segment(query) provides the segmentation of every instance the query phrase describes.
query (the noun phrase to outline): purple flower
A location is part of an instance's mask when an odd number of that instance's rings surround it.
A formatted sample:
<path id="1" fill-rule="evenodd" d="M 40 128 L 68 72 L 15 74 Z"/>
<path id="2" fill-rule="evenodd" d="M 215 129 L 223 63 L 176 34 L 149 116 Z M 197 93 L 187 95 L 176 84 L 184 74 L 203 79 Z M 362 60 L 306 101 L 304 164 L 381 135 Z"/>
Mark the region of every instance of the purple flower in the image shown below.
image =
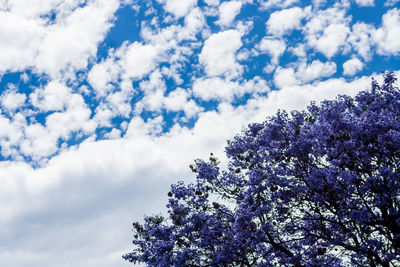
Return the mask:
<path id="1" fill-rule="evenodd" d="M 295 111 L 290 114 L 280 111 L 262 123 L 250 124 L 247 130 L 228 142 L 226 153 L 230 160 L 227 171 L 220 171 L 217 159 L 211 155 L 209 161 L 196 160 L 191 168 L 196 175 L 195 183 L 187 185 L 181 182 L 171 186 L 168 205 L 169 219 L 158 216 L 147 216 L 143 224 L 135 223 L 134 250 L 122 257 L 133 263 L 141 262 L 151 266 L 346 266 L 350 263 L 355 266 L 400 266 L 400 90 L 393 85 L 396 79 L 392 73 L 386 73 L 382 86 L 372 80 L 372 89 L 360 92 L 355 98 L 341 96 L 332 101 L 325 101 L 319 105 L 312 103 L 306 111 Z"/>

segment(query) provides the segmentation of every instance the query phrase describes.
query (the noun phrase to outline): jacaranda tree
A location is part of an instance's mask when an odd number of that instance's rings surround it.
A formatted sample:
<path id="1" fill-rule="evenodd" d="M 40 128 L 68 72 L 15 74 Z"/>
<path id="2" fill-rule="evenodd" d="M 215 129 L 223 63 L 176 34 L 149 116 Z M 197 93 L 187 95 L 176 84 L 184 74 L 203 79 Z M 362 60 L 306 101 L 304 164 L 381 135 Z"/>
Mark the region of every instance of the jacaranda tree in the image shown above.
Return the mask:
<path id="1" fill-rule="evenodd" d="M 229 159 L 229 165 L 226 170 L 220 170 L 217 159 L 211 156 L 208 162 L 197 160 L 190 167 L 196 174 L 196 182 L 188 185 L 181 183 L 172 185 L 167 206 L 169 215 L 166 219 L 160 215 L 146 217 L 144 223 L 134 223 L 134 248 L 132 252 L 123 256 L 127 261 L 145 263 L 149 266 L 386 266 L 400 266 L 400 90 L 394 84 L 396 79 L 392 73 L 386 73 L 383 84 L 372 81 L 371 89 L 359 93 L 356 97 L 340 96 L 335 100 L 309 105 L 306 111 L 279 112 L 262 123 L 250 124 L 245 131 L 228 142 L 226 153 Z"/>

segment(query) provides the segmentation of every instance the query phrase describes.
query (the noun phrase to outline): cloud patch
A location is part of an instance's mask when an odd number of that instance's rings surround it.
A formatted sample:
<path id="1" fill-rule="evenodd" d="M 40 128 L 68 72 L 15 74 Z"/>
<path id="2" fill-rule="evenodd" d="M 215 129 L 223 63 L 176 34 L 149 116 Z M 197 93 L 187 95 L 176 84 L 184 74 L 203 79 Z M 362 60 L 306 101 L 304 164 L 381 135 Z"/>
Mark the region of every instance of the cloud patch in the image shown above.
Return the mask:
<path id="1" fill-rule="evenodd" d="M 235 77 L 241 74 L 243 69 L 241 65 L 237 62 L 236 55 L 237 50 L 242 46 L 241 38 L 242 34 L 236 30 L 228 30 L 211 35 L 205 42 L 201 52 L 199 55 L 199 62 L 204 66 L 206 74 L 209 76 L 216 76 L 220 75 L 231 76 Z"/>
<path id="2" fill-rule="evenodd" d="M 343 65 L 343 74 L 352 76 L 363 69 L 364 65 L 358 58 L 354 58 L 347 60 Z"/>
<path id="3" fill-rule="evenodd" d="M 397 7 L 388 11 L 383 15 L 382 20 L 382 26 L 376 30 L 373 34 L 373 39 L 376 43 L 378 48 L 377 53 L 384 55 L 399 55 L 400 51 L 400 11 Z"/>
<path id="4" fill-rule="evenodd" d="M 297 7 L 293 7 L 293 8 L 281 10 L 282 11 L 276 11 L 270 15 L 270 17 L 266 23 L 267 33 L 276 36 L 281 36 L 288 33 L 293 30 L 300 28 L 302 19 L 310 12 L 310 6 L 304 9 Z"/>
<path id="5" fill-rule="evenodd" d="M 216 23 L 222 26 L 230 26 L 235 18 L 239 13 L 243 3 L 239 1 L 231 1 L 227 2 L 223 2 L 219 7 L 219 19 Z"/>

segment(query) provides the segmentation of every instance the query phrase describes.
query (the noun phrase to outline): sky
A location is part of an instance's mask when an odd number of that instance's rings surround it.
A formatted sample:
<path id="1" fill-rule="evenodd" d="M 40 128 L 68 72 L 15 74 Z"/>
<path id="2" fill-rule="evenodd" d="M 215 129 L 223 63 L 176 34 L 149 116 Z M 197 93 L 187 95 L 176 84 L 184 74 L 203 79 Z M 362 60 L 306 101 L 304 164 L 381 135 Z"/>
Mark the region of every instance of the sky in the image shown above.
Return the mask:
<path id="1" fill-rule="evenodd" d="M 10 267 L 34 266 L 113 267 L 133 266 L 120 257 L 132 248 L 132 222 L 142 220 L 144 215 L 164 213 L 170 185 L 179 181 L 191 182 L 195 179 L 188 166 L 197 158 L 207 159 L 211 151 L 225 164 L 224 149 L 226 142 L 251 122 L 260 122 L 280 110 L 304 109 L 310 102 L 334 99 L 337 94 L 354 95 L 370 86 L 372 76 L 380 81 L 384 72 L 390 70 L 400 75 L 400 0 L 342 0 L 338 1 L 258 0 L 0 0 L 0 265 Z"/>

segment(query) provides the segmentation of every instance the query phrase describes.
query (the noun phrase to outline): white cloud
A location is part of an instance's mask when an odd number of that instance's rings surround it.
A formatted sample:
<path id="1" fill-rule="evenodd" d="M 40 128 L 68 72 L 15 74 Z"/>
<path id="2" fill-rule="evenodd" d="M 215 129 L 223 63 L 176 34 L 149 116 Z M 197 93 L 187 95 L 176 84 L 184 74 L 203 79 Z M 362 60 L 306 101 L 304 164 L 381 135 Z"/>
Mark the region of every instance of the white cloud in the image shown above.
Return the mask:
<path id="1" fill-rule="evenodd" d="M 177 17 L 182 17 L 186 15 L 190 10 L 196 6 L 197 0 L 187 0 L 183 1 L 179 0 L 157 0 L 160 2 L 164 4 L 164 6 L 165 10 L 173 14 Z"/>
<path id="2" fill-rule="evenodd" d="M 11 69 L 11 71 L 22 70 L 28 66 L 32 66 L 34 62 L 35 54 L 38 48 L 39 36 L 43 34 L 42 22 L 37 20 L 26 18 L 18 14 L 2 11 L 0 11 L 0 23 L 3 27 L 0 27 L 0 49 L 3 53 L 0 53 L 0 74 Z"/>
<path id="3" fill-rule="evenodd" d="M 89 83 L 95 91 L 97 96 L 101 97 L 105 96 L 113 87 L 109 82 L 115 82 L 119 76 L 120 70 L 120 65 L 116 64 L 113 58 L 109 58 L 97 64 L 92 67 L 88 74 L 88 78 L 87 79 Z"/>
<path id="4" fill-rule="evenodd" d="M 95 121 L 90 120 L 91 111 L 84 102 L 83 98 L 80 94 L 72 93 L 72 89 L 60 81 L 53 80 L 43 87 L 38 87 L 26 98 L 25 94 L 21 94 L 11 90 L 7 91 L 1 96 L 2 105 L 13 112 L 19 107 L 24 106 L 18 114 L 12 114 L 11 120 L 3 117 L 0 120 L 3 128 L 8 130 L 0 135 L 0 144 L 2 148 L 1 152 L 4 157 L 12 157 L 15 161 L 25 155 L 40 164 L 44 163 L 48 157 L 60 150 L 59 141 L 68 141 L 74 133 L 80 135 L 89 135 L 93 133 L 97 126 Z M 35 116 L 44 113 L 51 113 L 43 118 L 44 122 L 38 123 Z M 28 109 L 26 102 L 32 104 L 32 109 Z"/>
<path id="5" fill-rule="evenodd" d="M 200 63 L 204 65 L 207 75 L 214 76 L 219 75 L 234 76 L 238 76 L 242 71 L 242 66 L 237 63 L 235 54 L 238 49 L 242 46 L 241 37 L 241 33 L 236 30 L 227 30 L 212 35 L 205 41 L 201 52 L 199 55 L 199 59 Z"/>
<path id="6" fill-rule="evenodd" d="M 304 10 L 298 7 L 293 7 L 293 8 L 281 10 L 282 11 L 276 11 L 271 14 L 266 24 L 268 33 L 277 36 L 281 36 L 290 32 L 295 29 L 299 29 L 301 25 L 301 20 L 310 12 L 310 7 L 308 7 Z"/>
<path id="7" fill-rule="evenodd" d="M 264 9 L 276 7 L 285 8 L 290 6 L 294 4 L 299 2 L 299 0 L 263 0 L 261 3 L 261 7 Z"/>
<path id="8" fill-rule="evenodd" d="M 377 54 L 386 55 L 398 55 L 400 51 L 400 9 L 395 8 L 388 11 L 383 15 L 381 28 L 376 28 L 372 25 L 361 22 L 355 23 L 352 27 L 352 31 L 347 39 L 351 44 L 353 48 L 364 60 L 368 61 L 372 58 L 375 46 Z"/>
<path id="9" fill-rule="evenodd" d="M 89 134 L 93 132 L 97 126 L 93 121 L 89 121 L 91 113 L 80 95 L 74 94 L 68 98 L 65 111 L 52 113 L 46 117 L 46 121 L 44 126 L 38 123 L 31 124 L 26 127 L 24 140 L 21 145 L 21 151 L 23 155 L 32 157 L 33 160 L 40 160 L 53 154 L 59 150 L 57 143 L 61 137 L 62 140 L 68 140 L 73 133 Z"/>
<path id="10" fill-rule="evenodd" d="M 367 61 L 371 59 L 372 55 L 372 53 L 371 49 L 373 45 L 372 38 L 371 40 L 371 35 L 375 29 L 372 25 L 360 22 L 352 25 L 352 30 L 348 38 L 349 44 L 350 42 L 353 48 L 363 59 Z"/>
<path id="11" fill-rule="evenodd" d="M 140 101 L 136 102 L 135 109 L 135 114 L 140 114 L 143 110 L 160 113 L 163 109 L 174 112 L 183 111 L 185 115 L 184 119 L 191 118 L 195 116 L 204 109 L 199 107 L 194 100 L 190 99 L 191 96 L 189 91 L 187 91 L 182 88 L 177 88 L 169 93 L 166 97 L 165 93 L 166 89 L 166 85 L 162 74 L 159 70 L 155 70 L 149 77 L 149 79 L 141 82 L 140 85 L 140 90 L 143 90 L 144 96 Z"/>
<path id="12" fill-rule="evenodd" d="M 287 68 L 278 67 L 275 72 L 274 75 L 274 82 L 276 87 L 281 88 L 298 84 L 300 83 L 297 79 L 295 75 L 295 70 L 292 68 L 291 67 Z"/>
<path id="13" fill-rule="evenodd" d="M 97 106 L 94 113 L 95 113 L 93 120 L 96 121 L 99 127 L 112 127 L 112 125 L 111 121 L 115 116 L 116 110 L 115 112 L 115 107 L 107 103 L 102 102 L 97 105 Z"/>
<path id="14" fill-rule="evenodd" d="M 144 40 L 141 42 L 125 43 L 115 51 L 110 49 L 108 59 L 94 65 L 88 75 L 88 81 L 94 89 L 97 96 L 103 97 L 95 112 L 95 121 L 100 125 L 107 126 L 111 126 L 111 119 L 117 116 L 129 117 L 131 113 L 131 100 L 134 94 L 135 90 L 132 86 L 132 80 L 141 80 L 139 89 L 143 91 L 145 95 L 139 102 L 135 103 L 135 114 L 140 114 L 143 110 L 159 112 L 166 107 L 164 93 L 166 88 L 162 74 L 174 79 L 178 84 L 182 82 L 180 70 L 180 62 L 186 61 L 186 57 L 192 53 L 191 49 L 200 45 L 195 36 L 199 32 L 203 29 L 205 21 L 202 11 L 198 8 L 194 8 L 184 17 L 184 26 L 173 25 L 160 29 L 155 30 L 149 27 L 143 26 L 141 34 Z M 161 62 L 169 62 L 171 66 L 162 68 L 161 72 L 157 67 Z M 197 110 L 193 112 L 189 112 L 187 105 L 184 105 L 185 114 L 192 116 Z M 189 101 L 191 107 L 195 108 L 195 104 Z M 183 41 L 189 41 L 182 45 L 179 43 Z M 147 75 L 150 79 L 147 81 Z"/>
<path id="15" fill-rule="evenodd" d="M 387 55 L 399 55 L 400 51 L 400 9 L 394 8 L 385 13 L 382 18 L 382 26 L 376 30 L 373 34 L 373 39 L 377 46 L 378 47 L 377 52 L 378 54 Z"/>
<path id="16" fill-rule="evenodd" d="M 125 117 L 129 117 L 131 111 L 131 107 L 132 105 L 130 102 L 133 93 L 129 91 L 118 91 L 108 95 L 106 98 L 106 103 L 110 105 L 112 110 L 113 110 L 113 115 L 114 117 L 118 116 Z"/>
<path id="17" fill-rule="evenodd" d="M 241 84 L 241 92 L 237 95 L 241 96 L 246 93 L 251 94 L 251 97 L 258 97 L 258 94 L 263 94 L 270 91 L 270 89 L 266 81 L 260 77 L 259 76 L 255 76 L 255 77 L 249 80 L 245 81 Z"/>
<path id="18" fill-rule="evenodd" d="M 21 73 L 20 79 L 25 83 L 27 83 L 29 81 L 29 77 L 27 73 L 23 73 L 22 75 Z"/>
<path id="19" fill-rule="evenodd" d="M 234 92 L 238 90 L 239 85 L 237 82 L 227 81 L 218 77 L 214 77 L 212 78 L 204 78 L 198 79 L 194 82 L 193 87 L 193 91 L 194 95 L 202 99 L 207 101 L 213 99 L 219 100 L 232 101 L 234 96 Z"/>
<path id="20" fill-rule="evenodd" d="M 343 74 L 346 75 L 352 76 L 363 69 L 364 65 L 358 58 L 354 58 L 347 60 L 343 65 Z"/>
<path id="21" fill-rule="evenodd" d="M 0 24 L 4 26 L 0 30 L 0 48 L 2 52 L 0 56 L 0 73 L 10 70 L 14 71 L 21 70 L 32 66 L 36 71 L 59 77 L 61 71 L 74 71 L 87 67 L 88 59 L 97 53 L 97 45 L 102 39 L 112 24 L 111 21 L 115 12 L 119 5 L 118 0 L 98 0 L 88 1 L 87 5 L 79 7 L 80 1 L 73 1 L 47 0 L 41 1 L 35 0 L 27 5 L 25 1 L 17 0 L 9 3 L 6 9 L 0 11 Z M 51 11 L 56 14 L 56 20 L 50 24 L 46 15 L 51 15 Z"/>
<path id="22" fill-rule="evenodd" d="M 123 69 L 123 78 L 129 79 L 134 78 L 140 78 L 147 74 L 156 67 L 158 52 L 157 48 L 151 45 L 144 45 L 138 42 L 134 42 L 134 43 L 126 47 L 122 47 L 115 53 L 120 59 L 119 63 Z"/>
<path id="23" fill-rule="evenodd" d="M 2 156 L 6 157 L 11 157 L 19 159 L 21 157 L 18 157 L 19 153 L 17 149 L 23 139 L 24 135 L 24 129 L 27 123 L 25 116 L 20 113 L 17 113 L 10 119 L 0 114 L 0 142 L 1 152 Z"/>
<path id="24" fill-rule="evenodd" d="M 361 6 L 365 7 L 368 6 L 374 6 L 374 0 L 355 0 L 358 5 Z"/>
<path id="25" fill-rule="evenodd" d="M 142 25 L 141 36 L 143 39 L 143 43 L 135 42 L 131 44 L 126 43 L 118 49 L 115 55 L 120 60 L 119 64 L 122 64 L 128 74 L 126 77 L 131 77 L 140 78 L 148 74 L 154 69 L 154 66 L 161 62 L 169 62 L 174 65 L 181 61 L 185 61 L 187 56 L 192 53 L 191 49 L 200 45 L 196 35 L 202 31 L 205 25 L 205 18 L 200 8 L 194 8 L 184 17 L 184 26 L 174 24 L 164 28 L 155 28 L 149 27 L 145 24 Z M 131 65 L 124 64 L 125 58 L 130 57 Z M 145 64 L 143 69 L 134 62 L 139 62 Z M 183 41 L 189 41 L 184 44 L 180 43 Z M 133 67 L 132 71 L 129 69 Z"/>
<path id="26" fill-rule="evenodd" d="M 52 111 L 60 111 L 64 109 L 69 100 L 69 98 L 72 92 L 71 88 L 67 86 L 61 82 L 57 80 L 53 80 L 46 84 L 45 88 L 38 87 L 34 92 L 29 95 L 29 99 L 32 105 L 40 110 L 45 112 Z"/>
<path id="27" fill-rule="evenodd" d="M 112 91 L 114 85 L 107 84 L 104 91 L 97 90 L 97 96 L 103 96 L 97 106 L 94 113 L 95 113 L 93 120 L 99 125 L 97 126 L 112 127 L 111 120 L 118 116 L 127 118 L 131 114 L 132 108 L 131 100 L 134 95 L 134 91 L 131 84 L 131 80 L 123 80 L 117 87 L 118 89 Z"/>
<path id="28" fill-rule="evenodd" d="M 38 161 L 43 157 L 47 157 L 55 153 L 58 149 L 57 143 L 58 139 L 56 135 L 52 135 L 46 127 L 38 123 L 28 125 L 24 130 L 25 132 L 24 139 L 20 145 L 20 150 L 23 155 L 31 157 L 33 160 Z"/>
<path id="29" fill-rule="evenodd" d="M 314 101 L 318 102 L 327 99 L 334 99 L 337 95 L 342 94 L 353 96 L 360 91 L 370 87 L 371 77 L 364 76 L 360 78 L 347 83 L 344 78 L 334 79 L 330 79 L 323 81 L 310 84 L 299 85 L 283 86 L 282 90 L 271 91 L 268 97 L 268 103 L 263 103 L 266 105 L 270 103 L 279 107 L 285 110 L 297 110 L 304 109 L 306 105 L 308 105 L 310 101 Z M 278 102 L 275 105 L 274 101 Z"/>
<path id="30" fill-rule="evenodd" d="M 140 114 L 143 110 L 152 111 L 160 113 L 163 106 L 164 92 L 161 90 L 157 90 L 155 91 L 146 93 L 146 95 L 141 100 L 136 103 L 135 112 L 136 114 Z"/>
<path id="31" fill-rule="evenodd" d="M 199 32 L 204 28 L 205 24 L 205 18 L 202 12 L 199 8 L 193 8 L 189 14 L 185 16 L 185 24 L 183 28 L 184 29 L 179 29 L 178 34 L 178 40 L 184 40 L 186 39 L 191 40 L 195 40 L 194 35 Z"/>
<path id="32" fill-rule="evenodd" d="M 345 42 L 349 30 L 347 26 L 343 24 L 337 24 L 335 25 L 329 25 L 324 31 L 323 35 L 317 40 L 315 44 L 317 49 L 324 54 L 329 58 L 336 54 L 339 49 Z"/>
<path id="33" fill-rule="evenodd" d="M 110 21 L 119 5 L 117 0 L 99 0 L 91 2 L 87 5 L 81 8 L 77 8 L 73 13 L 64 19 L 61 23 L 48 26 L 46 33 L 41 41 L 35 65 L 37 66 L 38 70 L 49 74 L 56 75 L 63 69 L 69 69 L 76 70 L 86 68 L 90 57 L 96 55 L 98 43 L 103 39 L 105 34 L 112 25 Z"/>
<path id="34" fill-rule="evenodd" d="M 264 80 L 257 76 L 251 80 L 243 81 L 241 84 L 237 81 L 232 81 L 228 79 L 223 79 L 219 77 L 205 78 L 200 78 L 194 81 L 193 86 L 193 94 L 198 97 L 206 101 L 211 100 L 216 100 L 226 102 L 231 102 L 236 97 L 242 97 L 245 93 L 254 94 L 268 92 L 269 88 Z"/>
<path id="35" fill-rule="evenodd" d="M 149 77 L 149 79 L 144 81 L 140 82 L 140 88 L 144 93 L 144 97 L 140 101 L 136 103 L 135 112 L 139 115 L 143 109 L 150 111 L 155 111 L 160 112 L 163 106 L 163 102 L 164 94 L 166 90 L 166 85 L 161 73 L 157 68 Z"/>
<path id="36" fill-rule="evenodd" d="M 350 31 L 348 24 L 350 19 L 346 17 L 345 10 L 340 9 L 336 8 L 331 8 L 317 12 L 310 21 L 306 24 L 305 29 L 306 36 L 307 42 L 309 46 L 314 48 L 318 51 L 324 54 L 327 58 L 331 58 L 333 56 L 338 52 L 340 48 L 346 45 L 346 39 Z"/>
<path id="37" fill-rule="evenodd" d="M 297 68 L 296 75 L 297 79 L 303 81 L 301 82 L 306 83 L 320 78 L 332 76 L 336 71 L 336 64 L 333 62 L 328 62 L 324 63 L 318 60 L 315 60 L 310 63 L 312 64 L 307 64 L 304 62 L 300 64 Z"/>
<path id="38" fill-rule="evenodd" d="M 288 50 L 296 56 L 300 58 L 305 58 L 307 57 L 306 46 L 304 43 L 302 43 L 294 47 L 290 47 Z"/>
<path id="39" fill-rule="evenodd" d="M 140 117 L 138 116 L 134 116 L 130 121 L 125 135 L 123 136 L 126 138 L 131 138 L 156 137 L 156 135 L 161 133 L 162 131 L 163 120 L 162 116 L 158 116 L 154 118 L 153 119 L 149 118 L 145 121 Z"/>
<path id="40" fill-rule="evenodd" d="M 236 1 L 228 1 L 230 2 L 225 2 L 220 5 L 219 8 L 219 19 L 216 24 L 220 24 L 222 26 L 230 26 L 235 18 L 239 13 L 242 6 L 242 2 Z"/>
<path id="41" fill-rule="evenodd" d="M 119 139 L 121 136 L 121 130 L 114 128 L 109 132 L 104 135 L 104 137 L 107 139 Z"/>
<path id="42" fill-rule="evenodd" d="M 203 109 L 203 108 L 197 105 L 195 101 L 191 99 L 189 99 L 190 96 L 188 92 L 181 88 L 179 88 L 169 93 L 167 97 L 163 100 L 165 108 L 168 111 L 181 111 L 181 110 L 185 113 L 185 117 L 187 118 L 191 118 L 197 115 L 204 110 Z"/>
<path id="43" fill-rule="evenodd" d="M 11 112 L 15 111 L 18 108 L 24 105 L 27 98 L 25 94 L 18 93 L 16 90 L 7 90 L 1 94 L 0 99 L 1 105 L 6 111 Z"/>
<path id="44" fill-rule="evenodd" d="M 25 0 L 12 0 L 14 1 L 3 0 L 0 4 L 3 10 L 8 10 L 14 13 L 30 18 L 34 18 L 39 16 L 44 15 L 48 16 L 50 12 L 54 11 L 58 15 L 62 17 L 68 16 L 70 14 L 83 3 L 81 0 L 71 0 L 67 1 L 63 0 L 33 0 L 29 1 L 30 5 L 27 5 Z"/>
<path id="45" fill-rule="evenodd" d="M 333 62 L 326 62 L 324 63 L 318 60 L 313 60 L 310 65 L 305 62 L 301 62 L 296 65 L 292 67 L 286 68 L 278 67 L 274 75 L 274 82 L 277 87 L 280 88 L 306 83 L 322 78 L 328 77 L 332 75 L 336 72 L 336 64 Z"/>
<path id="46" fill-rule="evenodd" d="M 185 18 L 185 26 L 180 26 L 174 25 L 155 31 L 146 27 L 142 28 L 142 34 L 144 42 L 123 43 L 116 51 L 110 50 L 108 58 L 100 63 L 94 65 L 88 75 L 88 81 L 95 90 L 98 97 L 105 96 L 103 102 L 96 109 L 95 119 L 101 125 L 106 125 L 110 126 L 111 119 L 116 116 L 121 116 L 128 117 L 131 111 L 131 100 L 134 94 L 134 88 L 132 88 L 132 80 L 139 80 L 144 78 L 149 75 L 150 82 L 141 82 L 140 87 L 145 93 L 144 97 L 140 102 L 136 103 L 135 112 L 140 113 L 145 109 L 149 111 L 155 111 L 159 112 L 163 107 L 163 102 L 165 87 L 165 83 L 161 80 L 160 71 L 156 68 L 160 62 L 168 62 L 172 65 L 169 67 L 163 67 L 163 73 L 173 78 L 177 83 L 182 82 L 180 77 L 179 68 L 180 61 L 186 60 L 186 56 L 191 53 L 190 42 L 187 47 L 178 45 L 178 43 L 185 40 L 196 41 L 195 35 L 202 29 L 205 22 L 204 16 L 199 8 L 193 8 Z M 113 92 L 114 87 L 121 89 L 121 92 Z"/>
<path id="47" fill-rule="evenodd" d="M 220 0 L 204 0 L 207 5 L 212 6 L 218 6 L 220 4 Z"/>
<path id="48" fill-rule="evenodd" d="M 270 63 L 275 66 L 279 63 L 279 57 L 284 53 L 286 49 L 286 45 L 284 40 L 280 39 L 276 39 L 268 37 L 264 37 L 261 41 L 259 45 L 259 50 L 262 52 L 269 54 L 271 57 L 271 61 Z"/>

